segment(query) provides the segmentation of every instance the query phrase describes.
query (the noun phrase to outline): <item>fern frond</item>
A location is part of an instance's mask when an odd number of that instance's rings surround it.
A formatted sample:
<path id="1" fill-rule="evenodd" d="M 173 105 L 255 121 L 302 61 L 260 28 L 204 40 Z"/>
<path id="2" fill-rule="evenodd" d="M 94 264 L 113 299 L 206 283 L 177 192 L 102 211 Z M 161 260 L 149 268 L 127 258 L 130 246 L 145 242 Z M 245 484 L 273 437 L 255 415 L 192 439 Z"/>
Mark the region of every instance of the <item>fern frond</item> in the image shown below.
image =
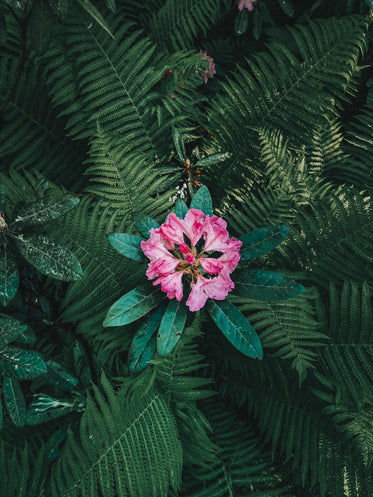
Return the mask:
<path id="1" fill-rule="evenodd" d="M 185 50 L 189 50 L 194 41 L 198 36 L 205 35 L 208 29 L 213 26 L 224 11 L 230 4 L 229 0 L 167 0 L 161 8 L 154 14 L 150 24 L 151 35 L 153 39 L 162 49 Z"/>
<path id="2" fill-rule="evenodd" d="M 309 142 L 310 135 L 309 130 L 319 121 L 324 120 L 326 116 L 334 116 L 338 107 L 354 89 L 353 77 L 357 74 L 359 57 L 365 46 L 366 40 L 365 35 L 367 27 L 365 19 L 357 17 L 347 17 L 342 19 L 330 19 L 310 22 L 309 26 L 299 26 L 289 29 L 289 34 L 293 42 L 291 50 L 279 42 L 272 42 L 267 45 L 267 52 L 255 55 L 252 60 L 247 60 L 248 70 L 238 67 L 234 76 L 223 85 L 224 91 L 216 96 L 211 105 L 205 127 L 213 132 L 216 141 L 240 158 L 244 158 L 248 151 L 247 142 L 256 142 L 253 129 L 262 126 L 279 129 L 303 144 Z"/>
<path id="3" fill-rule="evenodd" d="M 127 395 L 127 389 L 122 389 L 116 394 L 106 378 L 102 378 L 103 392 L 94 386 L 94 398 L 89 397 L 87 408 L 81 420 L 79 439 L 70 432 L 60 460 L 56 463 L 51 483 L 52 497 L 111 497 L 115 495 L 145 497 L 151 495 L 155 497 L 167 497 L 169 487 L 177 490 L 180 484 L 182 464 L 182 451 L 174 417 L 163 396 L 158 392 L 152 391 L 143 396 L 138 392 L 133 392 L 129 399 Z"/>

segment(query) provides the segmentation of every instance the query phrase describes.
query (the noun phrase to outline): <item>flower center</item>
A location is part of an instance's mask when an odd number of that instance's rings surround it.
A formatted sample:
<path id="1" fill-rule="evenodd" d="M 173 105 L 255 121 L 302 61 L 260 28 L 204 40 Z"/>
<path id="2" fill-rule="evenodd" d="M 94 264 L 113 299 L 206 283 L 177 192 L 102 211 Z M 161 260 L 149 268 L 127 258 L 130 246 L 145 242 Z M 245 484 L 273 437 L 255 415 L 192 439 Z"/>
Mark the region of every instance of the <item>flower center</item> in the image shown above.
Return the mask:
<path id="1" fill-rule="evenodd" d="M 186 243 L 182 243 L 179 247 L 179 250 L 175 249 L 175 254 L 180 261 L 176 267 L 176 271 L 181 271 L 187 275 L 191 275 L 194 280 L 198 280 L 197 279 L 202 273 L 198 267 L 200 264 L 199 259 L 203 254 L 203 250 L 197 255 L 197 250 L 195 246 L 189 247 Z"/>

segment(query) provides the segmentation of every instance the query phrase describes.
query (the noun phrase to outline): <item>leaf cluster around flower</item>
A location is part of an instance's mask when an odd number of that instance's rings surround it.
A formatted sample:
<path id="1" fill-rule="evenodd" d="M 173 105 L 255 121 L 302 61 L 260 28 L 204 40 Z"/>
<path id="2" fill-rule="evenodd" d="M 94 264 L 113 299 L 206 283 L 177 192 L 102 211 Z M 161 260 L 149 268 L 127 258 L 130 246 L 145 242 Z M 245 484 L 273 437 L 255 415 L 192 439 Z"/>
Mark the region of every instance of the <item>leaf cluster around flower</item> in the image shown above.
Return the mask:
<path id="1" fill-rule="evenodd" d="M 205 215 L 200 209 L 190 209 L 182 220 L 172 212 L 164 223 L 159 228 L 150 230 L 150 239 L 141 243 L 141 248 L 150 261 L 146 274 L 149 279 L 157 278 L 153 284 L 160 284 L 162 289 L 170 299 L 175 298 L 180 302 L 183 297 L 184 289 L 191 288 L 186 304 L 191 311 L 197 311 L 204 306 L 208 298 L 219 300 L 223 300 L 234 287 L 230 275 L 237 265 L 240 259 L 239 249 L 243 243 L 235 238 L 230 239 L 227 229 L 227 223 L 219 217 Z"/>

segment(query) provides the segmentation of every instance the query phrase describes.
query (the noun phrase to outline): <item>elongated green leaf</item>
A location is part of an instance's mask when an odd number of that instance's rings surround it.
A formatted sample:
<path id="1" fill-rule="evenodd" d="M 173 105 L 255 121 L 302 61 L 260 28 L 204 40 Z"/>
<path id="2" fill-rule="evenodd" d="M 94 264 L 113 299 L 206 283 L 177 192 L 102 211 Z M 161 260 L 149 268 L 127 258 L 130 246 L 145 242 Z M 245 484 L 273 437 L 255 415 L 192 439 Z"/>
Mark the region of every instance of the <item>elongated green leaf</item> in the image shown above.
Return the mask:
<path id="1" fill-rule="evenodd" d="M 156 339 L 154 333 L 160 323 L 165 311 L 165 306 L 160 306 L 142 325 L 137 331 L 132 341 L 129 352 L 128 360 L 130 373 L 136 373 L 145 368 L 153 357 L 156 349 Z"/>
<path id="2" fill-rule="evenodd" d="M 179 198 L 176 202 L 175 207 L 175 213 L 178 218 L 183 219 L 184 219 L 185 216 L 188 210 L 188 208 L 184 201 L 180 199 Z"/>
<path id="3" fill-rule="evenodd" d="M 16 259 L 14 255 L 10 250 L 8 245 L 0 246 L 0 301 L 1 305 L 5 306 L 13 299 L 16 294 L 18 290 L 19 284 L 19 274 L 18 267 Z"/>
<path id="4" fill-rule="evenodd" d="M 21 324 L 19 321 L 4 314 L 0 314 L 0 350 L 10 343 L 18 339 L 23 332 L 27 329 L 27 325 Z"/>
<path id="5" fill-rule="evenodd" d="M 47 371 L 47 367 L 40 354 L 36 352 L 23 349 L 11 345 L 0 351 L 0 373 L 9 377 L 21 379 L 31 379 L 46 373 Z"/>
<path id="6" fill-rule="evenodd" d="M 304 287 L 295 281 L 280 274 L 258 270 L 252 270 L 246 271 L 242 270 L 234 273 L 234 283 L 235 285 L 234 294 L 250 299 L 263 300 L 272 300 L 270 301 L 282 300 L 294 297 L 304 291 Z"/>
<path id="7" fill-rule="evenodd" d="M 47 369 L 47 374 L 46 378 L 48 382 L 56 386 L 62 390 L 68 392 L 75 390 L 79 382 L 79 380 L 73 376 L 73 375 L 57 362 L 50 360 L 46 361 Z"/>
<path id="8" fill-rule="evenodd" d="M 281 8 L 282 8 L 286 15 L 290 16 L 288 17 L 293 17 L 295 13 L 295 8 L 293 2 L 290 0 L 278 0 L 278 2 Z"/>
<path id="9" fill-rule="evenodd" d="M 278 225 L 276 226 L 271 226 L 259 229 L 242 236 L 240 239 L 243 244 L 240 251 L 242 261 L 248 260 L 268 252 L 280 244 L 287 235 L 289 231 L 288 227 L 283 225 Z"/>
<path id="10" fill-rule="evenodd" d="M 3 381 L 4 401 L 7 411 L 12 421 L 16 426 L 21 427 L 25 425 L 26 419 L 26 404 L 24 396 L 21 388 L 17 379 L 12 378 L 4 377 Z"/>
<path id="11" fill-rule="evenodd" d="M 119 252 L 129 258 L 133 260 L 139 261 L 143 261 L 147 260 L 141 248 L 141 242 L 145 240 L 137 236 L 121 233 L 114 233 L 108 235 L 108 239 L 112 246 Z"/>
<path id="12" fill-rule="evenodd" d="M 52 33 L 55 20 L 47 0 L 34 0 L 31 11 L 29 24 L 31 41 L 34 49 L 38 55 L 42 55 L 48 48 L 52 37 Z"/>
<path id="13" fill-rule="evenodd" d="M 33 225 L 40 225 L 57 218 L 65 214 L 75 207 L 79 202 L 79 198 L 75 197 L 70 197 L 58 202 L 56 202 L 45 199 L 27 205 L 18 211 L 15 218 L 11 224 L 11 229 L 16 228 L 16 230 L 22 227 Z"/>
<path id="14" fill-rule="evenodd" d="M 150 312 L 164 297 L 164 293 L 157 287 L 152 287 L 147 283 L 136 288 L 124 295 L 112 305 L 107 314 L 103 324 L 104 327 L 111 327 L 125 325 L 133 322 Z"/>
<path id="15" fill-rule="evenodd" d="M 115 0 L 106 0 L 105 2 L 107 7 L 115 14 L 116 12 L 116 4 Z"/>
<path id="16" fill-rule="evenodd" d="M 82 270 L 79 261 L 71 251 L 61 245 L 56 241 L 48 236 L 43 234 L 22 234 L 14 237 L 15 244 L 21 255 L 32 265 L 42 273 L 59 280 L 68 281 L 74 281 L 80 279 L 82 275 Z"/>
<path id="17" fill-rule="evenodd" d="M 241 10 L 243 11 L 237 13 L 235 20 L 235 27 L 234 25 L 236 35 L 242 35 L 246 30 L 248 25 L 249 19 L 249 13 L 246 9 Z"/>
<path id="18" fill-rule="evenodd" d="M 232 304 L 226 300 L 221 301 L 209 300 L 207 303 L 207 309 L 210 315 L 218 327 L 232 344 L 235 347 L 246 356 L 256 358 L 263 358 L 263 353 L 260 341 L 254 329 L 242 313 Z"/>
<path id="19" fill-rule="evenodd" d="M 224 152 L 226 153 L 218 153 L 212 154 L 197 161 L 197 162 L 194 167 L 207 167 L 213 165 L 215 165 L 226 160 L 230 158 L 232 154 L 228 152 Z"/>
<path id="20" fill-rule="evenodd" d="M 176 127 L 172 127 L 172 135 L 174 143 L 178 158 L 180 162 L 185 163 L 187 159 L 184 141 L 180 132 Z"/>
<path id="21" fill-rule="evenodd" d="M 106 22 L 104 18 L 95 6 L 88 0 L 77 0 L 78 2 L 85 11 L 104 29 L 113 39 L 115 38 Z"/>
<path id="22" fill-rule="evenodd" d="M 175 299 L 171 299 L 169 303 L 160 325 L 157 338 L 157 351 L 160 356 L 166 356 L 173 351 L 182 334 L 185 325 L 187 314 L 187 308 L 184 301 L 179 302 Z"/>
<path id="23" fill-rule="evenodd" d="M 151 217 L 144 214 L 135 214 L 133 217 L 135 225 L 137 229 L 145 238 L 149 238 L 149 232 L 151 228 L 155 229 L 159 228 L 159 224 L 153 219 Z"/>
<path id="24" fill-rule="evenodd" d="M 190 209 L 199 209 L 206 214 L 211 216 L 213 215 L 212 206 L 212 201 L 211 196 L 207 187 L 202 185 L 197 191 L 193 197 L 190 205 Z"/>
<path id="25" fill-rule="evenodd" d="M 26 425 L 35 425 L 47 422 L 52 419 L 55 419 L 59 417 L 64 416 L 72 412 L 83 410 L 73 400 L 69 401 L 57 399 L 49 396 L 39 395 L 31 404 L 27 410 Z"/>

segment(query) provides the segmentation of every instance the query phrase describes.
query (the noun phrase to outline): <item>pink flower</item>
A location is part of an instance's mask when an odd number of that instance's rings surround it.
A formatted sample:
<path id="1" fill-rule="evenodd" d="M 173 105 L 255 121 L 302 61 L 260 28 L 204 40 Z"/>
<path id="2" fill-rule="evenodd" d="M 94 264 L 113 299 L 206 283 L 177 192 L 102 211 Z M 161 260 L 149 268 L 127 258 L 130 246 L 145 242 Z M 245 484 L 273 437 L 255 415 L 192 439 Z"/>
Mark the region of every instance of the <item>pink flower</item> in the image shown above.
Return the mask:
<path id="1" fill-rule="evenodd" d="M 208 69 L 202 69 L 197 67 L 196 72 L 202 76 L 204 80 L 204 84 L 208 82 L 208 78 L 213 78 L 214 74 L 216 74 L 215 64 L 212 57 L 208 56 L 206 51 L 202 51 L 201 49 L 199 53 L 203 54 L 202 60 L 206 60 L 210 62 Z"/>
<path id="2" fill-rule="evenodd" d="M 192 311 L 197 311 L 204 306 L 208 298 L 223 300 L 234 287 L 230 274 L 236 267 L 240 259 L 239 252 L 242 242 L 234 238 L 230 238 L 226 229 L 227 223 L 219 217 L 206 215 L 199 209 L 190 209 L 183 220 L 171 213 L 164 224 L 157 229 L 151 228 L 149 240 L 141 242 L 141 248 L 150 261 L 146 274 L 149 279 L 156 279 L 153 284 L 160 284 L 162 291 L 166 292 L 169 299 L 175 298 L 180 302 L 184 291 L 190 290 L 186 303 Z"/>
<path id="3" fill-rule="evenodd" d="M 241 11 L 245 8 L 250 11 L 253 11 L 254 7 L 253 4 L 257 1 L 255 0 L 240 0 L 238 7 L 239 11 Z"/>

